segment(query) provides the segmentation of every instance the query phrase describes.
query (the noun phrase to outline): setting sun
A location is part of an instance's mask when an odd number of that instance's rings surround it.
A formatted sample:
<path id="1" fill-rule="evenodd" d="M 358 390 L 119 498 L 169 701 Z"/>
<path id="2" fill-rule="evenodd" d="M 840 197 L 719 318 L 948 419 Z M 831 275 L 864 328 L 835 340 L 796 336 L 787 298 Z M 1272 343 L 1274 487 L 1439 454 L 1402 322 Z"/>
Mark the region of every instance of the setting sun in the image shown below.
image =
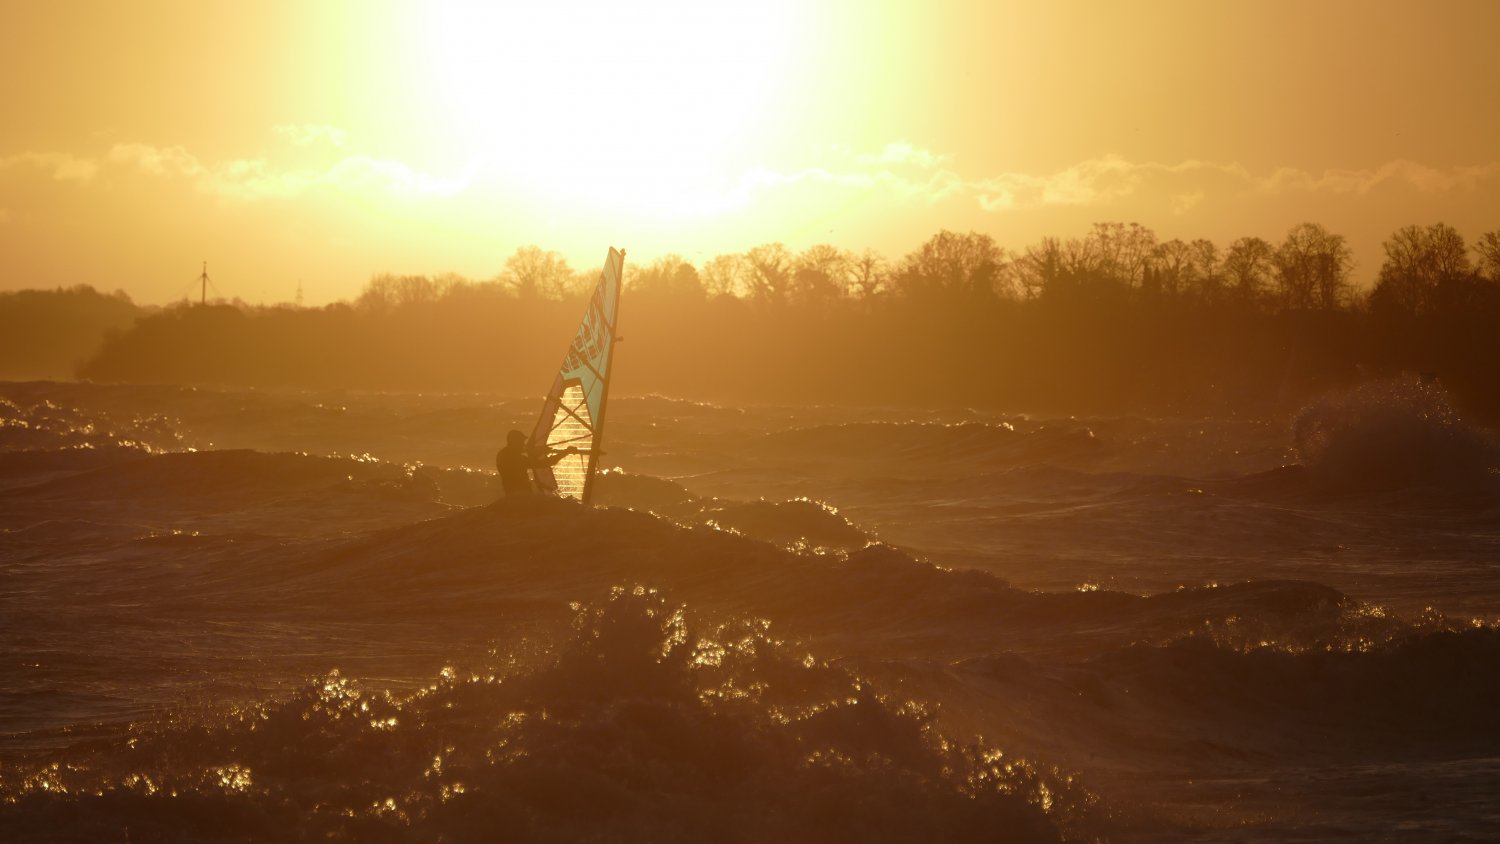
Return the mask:
<path id="1" fill-rule="evenodd" d="M 424 128 L 423 135 L 455 157 L 452 163 L 499 189 L 520 189 L 535 202 L 576 204 L 598 213 L 678 219 L 722 207 L 733 192 L 738 176 L 767 141 L 789 83 L 806 70 L 798 62 L 795 3 L 729 4 L 661 1 L 652 3 L 442 4 L 415 16 L 413 31 L 420 33 L 422 77 L 437 101 L 437 125 Z"/>

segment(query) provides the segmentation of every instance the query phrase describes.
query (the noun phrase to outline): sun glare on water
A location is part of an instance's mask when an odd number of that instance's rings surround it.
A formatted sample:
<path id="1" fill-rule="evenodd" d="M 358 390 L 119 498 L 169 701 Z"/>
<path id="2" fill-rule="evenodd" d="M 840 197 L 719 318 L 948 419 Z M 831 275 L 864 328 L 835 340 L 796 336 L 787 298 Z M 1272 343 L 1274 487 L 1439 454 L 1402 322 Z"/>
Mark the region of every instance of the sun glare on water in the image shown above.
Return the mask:
<path id="1" fill-rule="evenodd" d="M 577 0 L 551 3 L 449 3 L 425 8 L 414 24 L 423 31 L 421 60 L 445 127 L 447 148 L 462 151 L 480 173 L 552 200 L 581 201 L 601 211 L 625 210 L 665 217 L 700 213 L 722 204 L 774 123 L 776 100 L 793 75 L 796 29 L 791 3 L 725 4 L 663 0 L 627 4 Z"/>

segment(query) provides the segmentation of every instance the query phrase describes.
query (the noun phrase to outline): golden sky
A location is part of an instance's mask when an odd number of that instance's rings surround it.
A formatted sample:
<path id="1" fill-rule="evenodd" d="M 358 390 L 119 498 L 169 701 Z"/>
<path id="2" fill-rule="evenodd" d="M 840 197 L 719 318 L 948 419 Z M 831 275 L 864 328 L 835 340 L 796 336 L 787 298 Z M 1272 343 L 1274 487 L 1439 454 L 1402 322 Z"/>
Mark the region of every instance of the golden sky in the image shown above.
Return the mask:
<path id="1" fill-rule="evenodd" d="M 1001 2 L 821 0 L 578 2 L 219 2 L 215 0 L 0 3 L 0 290 L 86 283 L 154 303 L 187 295 L 203 259 L 221 292 L 253 302 L 291 301 L 300 282 L 309 304 L 352 297 L 374 272 L 496 274 L 518 245 L 537 243 L 592 271 L 610 244 L 628 248 L 633 262 L 675 251 L 694 261 L 776 240 L 798 249 L 822 242 L 899 257 L 942 228 L 983 231 L 1014 250 L 1047 235 L 1081 236 L 1094 221 L 1140 221 L 1165 238 L 1282 237 L 1296 222 L 1317 221 L 1350 239 L 1363 282 L 1379 267 L 1379 243 L 1400 225 L 1446 221 L 1469 238 L 1500 227 L 1500 62 L 1494 53 L 1500 2 L 1267 2 Z"/>

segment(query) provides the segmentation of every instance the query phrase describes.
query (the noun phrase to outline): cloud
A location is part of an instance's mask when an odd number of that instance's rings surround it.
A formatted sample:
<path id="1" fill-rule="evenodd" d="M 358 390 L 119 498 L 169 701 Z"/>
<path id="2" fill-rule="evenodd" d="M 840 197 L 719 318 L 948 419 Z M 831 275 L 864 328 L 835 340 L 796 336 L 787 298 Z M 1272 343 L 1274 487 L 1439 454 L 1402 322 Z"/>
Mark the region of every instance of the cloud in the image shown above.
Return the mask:
<path id="1" fill-rule="evenodd" d="M 257 159 L 235 159 L 199 173 L 196 183 L 201 191 L 219 196 L 245 200 L 256 200 L 296 196 L 307 190 L 316 181 L 304 173 L 278 170 L 265 160 Z"/>
<path id="2" fill-rule="evenodd" d="M 324 143 L 341 149 L 347 147 L 347 133 L 342 129 L 334 126 L 319 124 L 282 124 L 273 127 L 273 131 L 298 146 L 307 146 Z"/>
<path id="3" fill-rule="evenodd" d="M 910 165 L 924 169 L 931 169 L 947 161 L 949 156 L 939 155 L 928 150 L 912 146 L 911 144 L 902 141 L 888 144 L 880 153 L 872 155 L 866 154 L 857 156 L 856 160 L 863 165 Z"/>
<path id="4" fill-rule="evenodd" d="M 945 166 L 949 158 L 902 144 L 891 144 L 878 154 L 849 156 L 842 166 L 814 167 L 789 173 L 761 169 L 748 174 L 741 190 L 760 190 L 807 183 L 820 183 L 857 191 L 882 191 L 901 198 L 937 203 L 957 199 L 974 202 L 987 213 L 1055 206 L 1099 206 L 1147 193 L 1159 193 L 1184 210 L 1209 197 L 1208 186 L 1246 190 L 1252 181 L 1249 173 L 1239 165 L 1192 160 L 1171 164 L 1130 162 L 1116 155 L 1090 159 L 1046 175 L 1016 172 L 971 179 Z M 1162 193 L 1161 186 L 1171 187 L 1170 193 Z"/>
<path id="5" fill-rule="evenodd" d="M 86 182 L 93 178 L 99 168 L 98 162 L 91 159 L 78 157 L 67 153 L 45 152 L 26 152 L 0 159 L 0 170 L 17 169 L 34 169 L 50 171 L 51 178 L 59 181 Z"/>
<path id="6" fill-rule="evenodd" d="M 104 158 L 108 163 L 125 166 L 150 176 L 189 179 L 203 193 L 239 200 L 256 200 L 293 197 L 321 188 L 356 193 L 382 193 L 404 197 L 453 195 L 468 186 L 467 176 L 454 178 L 436 176 L 418 171 L 401 162 L 358 155 L 347 156 L 324 168 L 282 168 L 267 159 L 234 159 L 211 165 L 204 163 L 181 146 L 160 147 L 144 144 L 132 143 L 113 146 Z"/>
<path id="7" fill-rule="evenodd" d="M 1395 160 L 1374 168 L 1362 169 L 1328 169 L 1319 174 L 1293 168 L 1279 168 L 1268 176 L 1257 181 L 1256 188 L 1260 192 L 1274 195 L 1297 192 L 1308 193 L 1364 195 L 1387 185 L 1404 185 L 1425 193 L 1439 193 L 1457 190 L 1472 191 L 1480 188 L 1484 182 L 1500 177 L 1500 162 L 1442 169 L 1406 160 Z"/>
<path id="8" fill-rule="evenodd" d="M 117 144 L 107 152 L 106 161 L 133 166 L 142 172 L 157 176 L 183 176 L 194 177 L 201 176 L 207 170 L 182 146 L 160 147 L 137 143 Z"/>
<path id="9" fill-rule="evenodd" d="M 1240 163 L 1190 159 L 1177 162 L 1132 161 L 1113 154 L 1086 160 L 1049 173 L 1010 172 L 980 177 L 967 177 L 947 167 L 948 157 L 897 142 L 874 154 L 844 154 L 843 161 L 789 173 L 761 170 L 749 175 L 742 190 L 764 190 L 807 183 L 821 183 L 852 191 L 883 192 L 902 198 L 919 198 L 934 203 L 957 199 L 972 202 L 985 212 L 998 213 L 1053 207 L 1104 207 L 1128 200 L 1134 204 L 1152 204 L 1178 215 L 1218 202 L 1249 197 L 1294 194 L 1356 196 L 1395 187 L 1405 187 L 1429 194 L 1480 190 L 1500 180 L 1500 162 L 1443 169 L 1401 159 L 1363 170 L 1328 169 L 1319 173 L 1285 166 L 1259 175 Z"/>
<path id="10" fill-rule="evenodd" d="M 1400 189 L 1433 196 L 1500 189 L 1500 161 L 1444 168 L 1400 159 L 1369 168 L 1310 170 L 1286 166 L 1254 173 L 1241 163 L 1192 159 L 1173 162 L 1135 161 L 1114 154 L 1088 159 L 1048 172 L 960 173 L 948 155 L 898 140 L 873 151 L 860 152 L 843 147 L 824 148 L 812 165 L 796 169 L 756 169 L 745 172 L 734 187 L 699 202 L 694 214 L 717 216 L 767 200 L 792 207 L 819 208 L 824 216 L 845 213 L 857 205 L 874 202 L 970 209 L 981 213 L 1002 214 L 1052 208 L 1098 209 L 1105 214 L 1113 206 L 1178 214 L 1225 208 L 1226 204 L 1273 197 L 1357 197 Z M 129 173 L 187 184 L 202 194 L 240 202 L 285 200 L 312 194 L 346 194 L 361 197 L 446 197 L 465 192 L 475 185 L 475 170 L 452 176 L 424 172 L 398 160 L 363 155 L 349 148 L 344 131 L 322 124 L 283 124 L 272 130 L 291 144 L 265 156 L 214 161 L 201 158 L 184 146 L 119 142 L 95 158 L 59 152 L 26 152 L 0 158 L 0 170 L 52 181 L 83 185 Z"/>
<path id="11" fill-rule="evenodd" d="M 1374 168 L 1359 170 L 1329 169 L 1318 173 L 1285 167 L 1257 176 L 1242 164 L 1191 160 L 1170 164 L 1154 162 L 1132 162 L 1114 155 L 1079 163 L 1054 173 L 1041 176 L 1016 173 L 965 182 L 965 187 L 986 211 L 1065 205 L 1106 205 L 1126 198 L 1162 201 L 1175 213 L 1183 213 L 1206 202 L 1242 196 L 1272 196 L 1296 193 L 1323 195 L 1363 195 L 1388 187 L 1406 186 L 1428 194 L 1482 189 L 1486 182 L 1500 180 L 1500 162 L 1443 169 L 1404 160 L 1393 161 Z"/>
<path id="12" fill-rule="evenodd" d="M 351 156 L 340 161 L 318 178 L 319 184 L 332 185 L 348 190 L 377 190 L 404 196 L 449 196 L 460 192 L 468 186 L 468 176 L 442 177 L 417 171 L 398 161 L 377 159 L 363 156 Z"/>
<path id="13" fill-rule="evenodd" d="M 1221 186 L 1244 182 L 1249 174 L 1238 164 L 1190 160 L 1169 164 L 1154 162 L 1131 162 L 1116 155 L 1083 161 L 1050 174 L 1012 173 L 966 182 L 967 192 L 973 195 L 984 210 L 993 212 L 1051 206 L 1096 206 L 1110 204 L 1129 197 L 1157 195 L 1169 198 L 1174 210 L 1180 211 L 1198 204 L 1207 196 L 1207 185 Z"/>

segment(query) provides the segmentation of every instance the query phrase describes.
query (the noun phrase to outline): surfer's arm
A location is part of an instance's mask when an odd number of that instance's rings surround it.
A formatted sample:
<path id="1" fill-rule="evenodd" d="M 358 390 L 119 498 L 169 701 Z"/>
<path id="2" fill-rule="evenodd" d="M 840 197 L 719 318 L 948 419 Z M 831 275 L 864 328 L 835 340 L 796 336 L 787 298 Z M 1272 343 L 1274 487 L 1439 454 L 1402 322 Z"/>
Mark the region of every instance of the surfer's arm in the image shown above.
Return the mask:
<path id="1" fill-rule="evenodd" d="M 554 465 L 565 457 L 573 454 L 584 453 L 575 447 L 569 446 L 568 448 L 557 451 L 549 451 L 541 460 L 547 465 Z"/>

